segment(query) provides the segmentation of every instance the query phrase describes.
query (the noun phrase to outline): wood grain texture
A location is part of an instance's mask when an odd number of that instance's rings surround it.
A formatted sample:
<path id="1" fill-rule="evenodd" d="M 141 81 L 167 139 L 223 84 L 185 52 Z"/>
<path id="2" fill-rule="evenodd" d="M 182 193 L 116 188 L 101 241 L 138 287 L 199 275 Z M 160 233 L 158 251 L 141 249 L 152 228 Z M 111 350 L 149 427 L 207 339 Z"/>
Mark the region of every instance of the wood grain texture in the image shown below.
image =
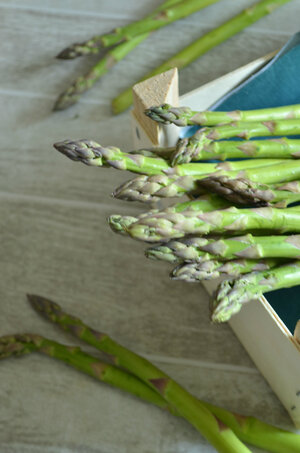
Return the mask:
<path id="1" fill-rule="evenodd" d="M 37 332 L 70 344 L 75 342 L 34 314 L 24 298 L 28 291 L 51 297 L 95 327 L 108 332 L 125 345 L 150 358 L 198 396 L 237 411 L 252 414 L 272 423 L 291 428 L 288 416 L 227 325 L 213 327 L 208 321 L 208 298 L 201 286 L 168 281 L 168 266 L 146 260 L 143 255 L 143 244 L 112 234 L 105 219 L 111 213 L 136 214 L 145 209 L 140 205 L 110 199 L 111 190 L 132 175 L 106 169 L 90 168 L 67 160 L 52 148 L 53 142 L 67 138 L 92 138 L 106 145 L 114 144 L 128 151 L 131 147 L 130 119 L 128 112 L 116 118 L 111 116 L 109 103 L 112 97 L 190 41 L 233 15 L 237 9 L 237 0 L 225 0 L 154 34 L 119 64 L 71 109 L 53 114 L 51 108 L 56 96 L 70 80 L 92 64 L 84 59 L 72 62 L 55 61 L 54 54 L 73 41 L 79 41 L 141 17 L 159 4 L 158 0 L 125 1 L 67 0 L 8 0 L 0 2 L 1 27 L 0 80 L 0 130 L 1 134 L 0 175 L 1 334 L 24 331 Z M 212 453 L 213 449 L 187 424 L 117 391 L 107 388 L 55 361 L 35 355 L 15 360 L 3 361 L 0 365 L 0 449 L 1 453 Z M 292 33 L 298 31 L 300 0 L 295 0 L 212 51 L 180 73 L 180 89 L 182 93 L 213 79 L 283 45 Z M 238 0 L 239 11 L 254 1 Z"/>

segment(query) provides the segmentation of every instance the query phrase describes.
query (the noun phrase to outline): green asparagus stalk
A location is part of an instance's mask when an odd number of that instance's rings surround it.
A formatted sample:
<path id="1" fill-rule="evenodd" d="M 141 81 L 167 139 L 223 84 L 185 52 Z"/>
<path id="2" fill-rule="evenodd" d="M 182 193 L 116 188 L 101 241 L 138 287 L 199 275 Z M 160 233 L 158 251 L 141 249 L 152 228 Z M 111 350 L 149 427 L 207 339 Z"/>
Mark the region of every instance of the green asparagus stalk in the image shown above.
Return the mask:
<path id="1" fill-rule="evenodd" d="M 178 203 L 163 210 L 163 212 L 167 212 L 170 213 L 174 212 L 197 211 L 207 212 L 212 211 L 218 209 L 222 209 L 230 206 L 229 202 L 213 194 L 205 194 L 196 200 Z M 110 215 L 108 218 L 108 223 L 112 230 L 116 233 L 126 235 L 130 226 L 134 223 L 150 215 L 154 215 L 162 211 L 158 209 L 154 209 L 141 214 L 138 217 L 117 215 Z"/>
<path id="2" fill-rule="evenodd" d="M 121 389 L 163 409 L 167 409 L 175 415 L 178 415 L 174 409 L 170 407 L 162 397 L 148 386 L 133 375 L 117 367 L 101 361 L 90 355 L 83 352 L 78 348 L 63 345 L 37 335 L 28 334 L 4 336 L 0 338 L 0 359 L 26 354 L 34 352 L 39 352 L 62 361 L 76 369 L 95 378 L 96 379 Z M 272 426 L 254 418 L 232 413 L 226 410 L 205 402 L 201 402 L 205 406 L 231 428 L 242 441 L 251 443 L 262 448 L 266 448 L 270 445 L 269 451 L 276 453 L 281 453 L 284 448 L 288 448 L 290 452 L 297 451 L 295 450 L 299 442 L 299 437 L 295 434 Z M 276 442 L 276 447 L 271 447 L 277 437 L 280 443 Z"/>
<path id="3" fill-rule="evenodd" d="M 45 317 L 63 328 L 97 349 L 114 356 L 115 364 L 126 369 L 132 373 L 165 399 L 176 411 L 206 437 L 207 440 L 215 447 L 217 451 L 225 453 L 234 453 L 251 452 L 220 419 L 212 414 L 202 403 L 190 394 L 182 387 L 174 381 L 167 375 L 147 360 L 130 351 L 111 339 L 108 335 L 98 332 L 84 324 L 81 320 L 63 312 L 57 304 L 40 297 L 31 295 L 29 299 L 34 308 Z"/>
<path id="4" fill-rule="evenodd" d="M 90 70 L 83 75 L 81 75 L 74 80 L 57 98 L 53 107 L 53 111 L 61 111 L 75 104 L 80 98 L 83 93 L 87 91 L 119 61 L 125 58 L 128 53 L 129 53 L 148 37 L 148 34 L 142 34 L 127 42 L 121 44 L 107 51 L 107 52 Z"/>
<path id="5" fill-rule="evenodd" d="M 156 148 L 137 149 L 139 150 L 130 151 L 130 153 L 136 154 L 140 154 L 147 157 L 151 157 L 155 158 L 159 157 L 163 158 L 168 161 L 169 161 L 172 155 L 175 151 L 175 147 L 168 147 L 164 148 L 160 147 L 154 147 Z"/>
<path id="6" fill-rule="evenodd" d="M 243 259 L 233 260 L 224 263 L 224 262 L 217 260 L 211 260 L 198 263 L 185 263 L 178 266 L 172 271 L 170 275 L 173 280 L 182 280 L 188 282 L 196 282 L 206 280 L 211 280 L 226 275 L 238 277 L 242 274 L 245 274 L 254 271 L 268 270 L 280 264 L 280 260 L 276 259 L 255 260 Z"/>
<path id="7" fill-rule="evenodd" d="M 291 0 L 263 0 L 249 7 L 225 23 L 204 35 L 172 57 L 164 63 L 147 74 L 139 81 L 141 81 L 176 67 L 180 69 L 188 65 L 214 47 L 228 39 L 260 19 Z M 132 102 L 132 92 L 130 87 L 113 100 L 112 104 L 113 112 L 116 114 L 120 113 L 129 107 Z"/>
<path id="8" fill-rule="evenodd" d="M 238 258 L 257 260 L 271 258 L 300 259 L 300 235 L 280 235 L 254 236 L 248 233 L 247 235 L 221 238 L 211 238 L 197 237 L 185 238 L 178 240 L 172 240 L 165 244 L 161 244 L 148 248 L 145 253 L 148 258 L 165 261 L 173 263 L 188 262 L 193 262 L 200 263 L 211 260 L 234 260 Z"/>
<path id="9" fill-rule="evenodd" d="M 107 51 L 107 53 L 85 74 L 77 78 L 64 92 L 60 94 L 55 103 L 54 110 L 63 110 L 76 103 L 84 92 L 91 88 L 97 80 L 98 80 L 111 69 L 112 66 L 122 59 L 149 36 L 150 33 L 143 33 L 133 38 L 127 42 L 122 43 Z M 92 38 L 85 43 L 77 44 L 77 43 L 63 50 L 58 56 L 58 58 L 68 59 L 75 58 L 82 55 L 87 55 L 97 53 L 101 50 L 97 43 L 97 39 Z M 181 0 L 168 0 L 161 5 L 156 11 L 159 12 L 166 7 L 168 7 L 180 3 Z"/>
<path id="10" fill-rule="evenodd" d="M 254 158 L 258 159 L 265 158 L 273 158 L 288 159 L 292 158 L 297 159 L 300 157 L 300 140 L 296 139 L 289 139 L 285 137 L 267 140 L 235 141 L 213 141 L 202 149 L 197 152 L 198 160 L 207 160 L 214 159 L 223 160 L 235 158 Z"/>
<path id="11" fill-rule="evenodd" d="M 220 0 L 170 0 L 165 2 L 144 18 L 138 21 L 133 22 L 126 26 L 117 28 L 108 33 L 94 36 L 86 42 L 76 43 L 68 47 L 58 54 L 57 58 L 64 59 L 72 59 L 83 55 L 96 54 L 100 52 L 103 48 L 134 40 L 137 36 L 145 35 L 144 40 L 153 31 L 165 26 L 179 19 L 183 18 Z"/>
<path id="12" fill-rule="evenodd" d="M 286 207 L 290 204 L 300 201 L 300 193 L 295 193 L 284 190 L 276 190 L 267 185 L 260 184 L 243 178 L 234 178 L 232 179 L 222 175 L 214 177 L 213 176 L 199 180 L 198 185 L 211 193 L 215 193 L 227 200 L 237 205 L 266 206 L 270 206 L 271 204 L 276 207 Z"/>
<path id="13" fill-rule="evenodd" d="M 243 305 L 251 300 L 260 298 L 263 294 L 277 289 L 295 286 L 300 284 L 300 261 L 294 261 L 294 262 L 283 265 L 267 271 L 255 272 L 244 275 L 238 279 L 234 280 L 226 280 L 221 283 L 218 288 L 212 302 L 212 320 L 215 322 L 224 322 L 229 320 L 231 316 L 239 312 Z"/>
<path id="14" fill-rule="evenodd" d="M 54 147 L 72 160 L 79 161 L 87 165 L 102 167 L 112 167 L 119 170 L 126 170 L 137 173 L 152 175 L 162 174 L 183 176 L 188 175 L 200 175 L 225 170 L 241 170 L 248 168 L 273 165 L 281 163 L 285 161 L 274 159 L 267 159 L 256 162 L 251 159 L 247 159 L 240 161 L 218 163 L 216 164 L 210 163 L 198 164 L 192 163 L 176 167 L 172 167 L 162 158 L 154 158 L 132 153 L 124 153 L 119 148 L 111 146 L 105 147 L 92 140 L 80 140 L 76 141 L 67 140 L 53 144 Z"/>
<path id="15" fill-rule="evenodd" d="M 167 175 L 156 175 L 152 176 L 141 176 L 130 181 L 124 183 L 114 191 L 113 196 L 117 198 L 132 201 L 141 201 L 145 202 L 152 201 L 157 201 L 161 198 L 170 197 L 179 197 L 185 194 L 193 196 L 203 193 L 203 189 L 199 185 L 199 180 L 213 175 L 199 175 L 176 177 L 171 177 Z M 228 171 L 222 170 L 212 176 L 226 175 L 229 178 L 241 178 L 250 179 L 251 181 L 266 184 L 278 184 L 278 189 L 297 193 L 298 185 L 298 180 L 300 177 L 300 165 L 298 161 L 285 160 L 283 163 L 269 166 L 267 168 L 250 168 L 238 171 Z M 257 162 L 264 161 L 263 159 Z"/>
<path id="16" fill-rule="evenodd" d="M 264 208 L 242 209 L 232 207 L 227 209 L 203 213 L 203 212 L 198 213 L 194 211 L 179 213 L 159 213 L 144 218 L 129 226 L 128 231 L 129 235 L 136 239 L 151 242 L 165 241 L 174 238 L 179 238 L 189 234 L 204 234 L 256 230 L 268 230 L 285 233 L 286 232 L 300 232 L 300 207 L 281 209 L 268 207 Z"/>
<path id="17" fill-rule="evenodd" d="M 162 398 L 135 376 L 113 365 L 101 361 L 97 358 L 90 355 L 84 352 L 78 347 L 64 345 L 35 334 L 18 334 L 2 337 L 0 337 L 0 359 L 8 357 L 12 355 L 22 355 L 33 352 L 38 352 L 62 361 L 74 368 L 85 373 L 96 379 L 141 398 L 164 409 L 168 408 L 172 413 L 172 410 Z"/>
<path id="18" fill-rule="evenodd" d="M 217 111 L 194 111 L 188 107 L 174 107 L 168 104 L 162 104 L 162 105 L 149 108 L 145 110 L 145 114 L 153 120 L 165 124 L 174 124 L 180 127 L 191 125 L 208 126 L 215 126 L 221 124 L 231 123 L 234 121 L 253 122 L 271 121 L 295 118 L 300 118 L 300 104 L 271 108 L 260 109 L 244 111 L 238 110 L 225 112 Z M 298 143 L 298 150 L 299 148 L 299 141 Z"/>
<path id="19" fill-rule="evenodd" d="M 285 136 L 290 135 L 296 135 L 300 133 L 300 119 L 292 119 L 256 122 L 242 122 L 238 121 L 223 125 L 212 127 L 205 127 L 196 132 L 192 137 L 183 139 L 179 141 L 172 159 L 172 165 L 176 165 L 190 162 L 192 160 L 200 160 L 202 155 L 202 151 L 206 149 L 216 140 L 238 137 L 247 140 L 253 137 Z"/>
<path id="20" fill-rule="evenodd" d="M 124 41 L 128 41 L 142 33 L 154 31 L 171 23 L 187 16 L 212 4 L 220 0 L 190 0 L 188 1 L 182 1 L 171 6 L 160 10 L 159 13 L 156 12 L 139 21 L 134 22 L 126 26 L 117 28 L 110 33 L 104 35 L 99 39 L 103 47 L 108 47 Z"/>

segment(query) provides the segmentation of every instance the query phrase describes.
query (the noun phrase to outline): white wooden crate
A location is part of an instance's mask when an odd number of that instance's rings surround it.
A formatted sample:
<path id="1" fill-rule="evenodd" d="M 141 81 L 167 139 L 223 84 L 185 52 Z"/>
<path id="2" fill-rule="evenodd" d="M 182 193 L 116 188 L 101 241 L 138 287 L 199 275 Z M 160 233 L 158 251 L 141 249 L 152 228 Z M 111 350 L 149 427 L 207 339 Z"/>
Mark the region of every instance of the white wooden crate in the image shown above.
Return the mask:
<path id="1" fill-rule="evenodd" d="M 231 327 L 257 366 L 289 413 L 297 428 L 300 428 L 300 347 L 299 336 L 293 335 L 268 302 L 266 298 L 262 296 L 258 301 L 254 301 L 248 304 L 236 315 L 229 322 Z M 178 98 L 178 78 L 176 69 L 150 79 L 135 86 L 133 90 L 134 96 L 134 108 L 132 112 L 132 121 L 133 143 L 135 148 L 159 146 L 173 146 L 179 138 L 180 128 L 173 126 L 165 126 L 157 125 L 143 115 L 143 109 L 148 107 L 166 102 L 176 105 L 188 106 L 197 110 L 203 110 L 207 109 L 230 90 L 243 81 L 268 62 L 274 54 L 270 54 L 252 62 L 232 72 Z M 204 281 L 204 286 L 211 295 L 219 281 Z"/>

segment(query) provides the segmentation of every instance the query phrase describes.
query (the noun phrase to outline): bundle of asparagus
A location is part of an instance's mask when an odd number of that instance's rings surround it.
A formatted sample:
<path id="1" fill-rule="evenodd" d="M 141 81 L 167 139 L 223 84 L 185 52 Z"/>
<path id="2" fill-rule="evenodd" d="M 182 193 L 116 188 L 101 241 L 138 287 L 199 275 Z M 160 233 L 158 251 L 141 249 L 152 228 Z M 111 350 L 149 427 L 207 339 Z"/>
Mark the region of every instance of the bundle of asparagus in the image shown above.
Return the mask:
<path id="1" fill-rule="evenodd" d="M 300 132 L 300 105 L 295 105 L 261 110 L 226 112 L 194 112 L 187 108 L 175 108 L 165 105 L 147 110 L 146 114 L 156 120 L 185 125 L 195 123 L 206 126 L 193 137 L 187 140 L 180 140 L 176 148 L 136 150 L 126 153 L 115 147 L 104 147 L 91 140 L 72 141 L 68 140 L 54 144 L 56 149 L 71 159 L 93 166 L 111 167 L 140 174 L 136 178 L 123 184 L 112 193 L 114 197 L 125 200 L 151 202 L 166 198 L 187 196 L 191 199 L 162 209 L 156 208 L 136 216 L 110 215 L 108 222 L 114 232 L 155 244 L 146 250 L 146 257 L 178 264 L 171 274 L 171 278 L 189 281 L 200 281 L 221 276 L 233 276 L 234 280 L 220 285 L 212 303 L 212 321 L 222 322 L 238 311 L 245 302 L 258 297 L 264 292 L 300 284 L 299 262 L 300 258 L 300 207 L 294 204 L 300 202 L 300 166 L 298 145 L 300 140 L 288 138 Z M 174 150 L 176 157 L 184 144 L 195 141 L 200 150 L 195 159 L 201 155 L 202 163 L 182 163 L 185 159 L 176 160 L 176 165 L 172 167 Z M 223 145 L 225 152 L 220 162 L 206 162 L 213 154 L 207 149 L 221 149 Z M 257 136 L 265 137 L 287 134 L 281 138 L 272 140 L 248 140 Z M 240 141 L 218 141 L 229 137 L 239 137 Z M 244 159 L 237 161 L 223 159 L 241 157 L 242 151 Z"/>
<path id="2" fill-rule="evenodd" d="M 61 59 L 71 59 L 81 56 L 95 55 L 104 49 L 110 48 L 96 65 L 85 74 L 77 78 L 58 98 L 54 106 L 54 110 L 62 110 L 76 103 L 82 94 L 93 86 L 95 82 L 108 72 L 113 65 L 124 58 L 151 34 L 151 32 L 202 9 L 220 0 L 167 0 L 153 12 L 141 20 L 132 23 L 126 26 L 118 28 L 109 33 L 98 36 L 94 36 L 85 42 L 73 44 L 60 52 L 57 57 Z M 144 80 L 152 76 L 166 71 L 174 67 L 183 68 L 211 49 L 286 3 L 291 0 L 262 0 L 243 11 L 225 23 L 201 37 L 142 78 Z M 114 113 L 120 113 L 130 106 L 132 102 L 131 86 L 113 100 L 112 105 Z"/>
<path id="3" fill-rule="evenodd" d="M 55 358 L 66 363 L 70 366 L 100 381 L 120 389 L 185 419 L 207 438 L 217 451 L 223 453 L 245 453 L 250 451 L 243 442 L 246 442 L 270 452 L 279 453 L 295 453 L 300 451 L 300 436 L 267 424 L 252 417 L 236 414 L 206 402 L 201 401 L 188 392 L 171 378 L 150 362 L 117 343 L 106 334 L 97 331 L 87 325 L 79 319 L 63 311 L 59 305 L 45 298 L 30 294 L 28 298 L 32 307 L 44 317 L 81 340 L 112 357 L 114 364 L 106 363 L 74 346 L 67 346 L 35 334 L 19 334 L 0 337 L 0 359 L 36 352 Z"/>

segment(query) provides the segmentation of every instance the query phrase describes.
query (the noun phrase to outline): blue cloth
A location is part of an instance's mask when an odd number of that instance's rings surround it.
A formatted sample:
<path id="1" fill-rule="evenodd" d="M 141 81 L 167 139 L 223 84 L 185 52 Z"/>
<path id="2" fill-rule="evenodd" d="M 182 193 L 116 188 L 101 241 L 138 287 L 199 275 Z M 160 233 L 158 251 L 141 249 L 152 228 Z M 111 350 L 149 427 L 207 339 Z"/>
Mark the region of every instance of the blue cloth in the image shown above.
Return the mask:
<path id="1" fill-rule="evenodd" d="M 275 57 L 261 69 L 249 78 L 216 102 L 209 110 L 227 111 L 239 109 L 245 110 L 279 106 L 300 103 L 300 32 L 293 36 Z M 266 295 L 268 300 L 279 316 L 292 333 L 296 324 L 300 317 L 300 286 L 292 288 L 274 291 Z M 193 127 L 185 134 L 188 135 L 195 132 L 195 128 Z"/>

